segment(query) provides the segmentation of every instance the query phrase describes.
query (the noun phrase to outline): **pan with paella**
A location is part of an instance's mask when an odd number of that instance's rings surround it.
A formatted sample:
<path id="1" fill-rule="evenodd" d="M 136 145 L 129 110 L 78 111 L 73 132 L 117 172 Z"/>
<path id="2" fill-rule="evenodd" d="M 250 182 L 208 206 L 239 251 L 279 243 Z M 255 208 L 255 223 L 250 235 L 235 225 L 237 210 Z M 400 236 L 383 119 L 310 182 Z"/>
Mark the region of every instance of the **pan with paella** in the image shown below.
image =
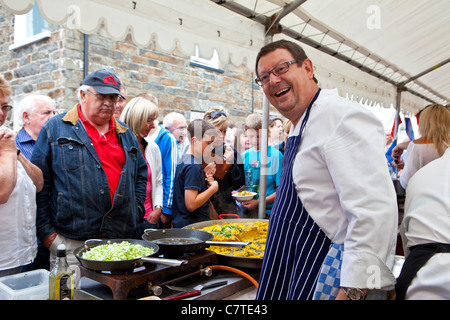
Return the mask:
<path id="1" fill-rule="evenodd" d="M 268 220 L 264 219 L 225 219 L 223 220 L 214 220 L 204 221 L 186 226 L 183 228 L 195 229 L 209 232 L 214 235 L 213 241 L 249 241 L 252 243 L 243 248 L 216 246 L 211 245 L 207 250 L 211 250 L 217 253 L 219 257 L 219 261 L 224 264 L 232 267 L 260 269 L 262 265 L 267 234 L 268 224 Z"/>

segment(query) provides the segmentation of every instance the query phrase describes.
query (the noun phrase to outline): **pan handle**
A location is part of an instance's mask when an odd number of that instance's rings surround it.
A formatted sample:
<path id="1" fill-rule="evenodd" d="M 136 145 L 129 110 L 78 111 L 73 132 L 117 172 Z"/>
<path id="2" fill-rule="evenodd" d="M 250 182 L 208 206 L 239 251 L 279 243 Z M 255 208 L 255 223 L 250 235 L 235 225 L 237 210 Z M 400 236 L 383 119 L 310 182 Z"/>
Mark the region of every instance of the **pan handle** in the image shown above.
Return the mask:
<path id="1" fill-rule="evenodd" d="M 201 290 L 192 290 L 194 291 L 186 292 L 170 296 L 162 299 L 163 300 L 178 300 L 201 295 Z"/>
<path id="2" fill-rule="evenodd" d="M 142 257 L 141 260 L 145 262 L 157 263 L 175 267 L 178 266 L 182 265 L 187 263 L 187 260 L 182 260 L 170 259 L 151 257 Z"/>
<path id="3" fill-rule="evenodd" d="M 241 242 L 227 241 L 229 242 L 223 241 L 205 241 L 205 244 L 209 245 L 218 246 L 225 246 L 234 247 L 238 247 L 242 248 L 252 243 L 250 242 Z"/>
<path id="4" fill-rule="evenodd" d="M 85 241 L 84 244 L 87 245 L 91 243 L 93 243 L 103 241 L 102 239 L 89 239 Z"/>
<path id="5" fill-rule="evenodd" d="M 223 220 L 226 219 L 227 216 L 232 216 L 236 218 L 236 219 L 240 219 L 240 216 L 236 214 L 220 214 L 218 215 L 219 219 Z"/>

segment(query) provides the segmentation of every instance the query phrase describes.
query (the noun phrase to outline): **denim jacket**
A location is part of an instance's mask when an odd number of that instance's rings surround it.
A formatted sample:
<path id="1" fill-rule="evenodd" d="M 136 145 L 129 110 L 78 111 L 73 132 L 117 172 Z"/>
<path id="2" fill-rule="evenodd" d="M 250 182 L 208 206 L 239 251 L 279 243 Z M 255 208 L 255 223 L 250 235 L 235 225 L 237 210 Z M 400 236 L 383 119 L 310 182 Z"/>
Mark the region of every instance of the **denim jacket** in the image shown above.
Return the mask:
<path id="1" fill-rule="evenodd" d="M 125 153 L 126 158 L 112 206 L 107 178 L 95 149 L 79 117 L 76 106 L 65 114 L 58 115 L 49 120 L 42 128 L 35 145 L 31 161 L 43 171 L 44 179 L 44 189 L 37 194 L 37 218 L 36 222 L 38 237 L 42 240 L 55 231 L 68 238 L 78 240 L 85 240 L 91 238 L 130 238 L 135 227 L 142 221 L 144 214 L 144 203 L 146 195 L 147 165 L 140 151 L 138 142 L 132 131 L 125 125 L 115 120 L 116 131 Z"/>

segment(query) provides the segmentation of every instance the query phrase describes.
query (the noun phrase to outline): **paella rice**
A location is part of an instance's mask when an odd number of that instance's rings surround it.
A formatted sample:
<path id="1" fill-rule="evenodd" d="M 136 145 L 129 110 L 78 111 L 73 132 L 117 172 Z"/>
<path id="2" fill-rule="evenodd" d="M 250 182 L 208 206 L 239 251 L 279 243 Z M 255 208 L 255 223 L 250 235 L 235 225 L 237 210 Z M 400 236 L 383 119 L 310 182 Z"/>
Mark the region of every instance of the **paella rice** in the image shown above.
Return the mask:
<path id="1" fill-rule="evenodd" d="M 249 241 L 252 243 L 243 248 L 220 246 L 210 246 L 209 249 L 219 254 L 224 254 L 238 256 L 242 257 L 263 258 L 267 234 L 268 222 L 257 221 L 255 222 L 236 222 L 217 224 L 199 229 L 208 232 L 214 235 L 213 241 Z"/>

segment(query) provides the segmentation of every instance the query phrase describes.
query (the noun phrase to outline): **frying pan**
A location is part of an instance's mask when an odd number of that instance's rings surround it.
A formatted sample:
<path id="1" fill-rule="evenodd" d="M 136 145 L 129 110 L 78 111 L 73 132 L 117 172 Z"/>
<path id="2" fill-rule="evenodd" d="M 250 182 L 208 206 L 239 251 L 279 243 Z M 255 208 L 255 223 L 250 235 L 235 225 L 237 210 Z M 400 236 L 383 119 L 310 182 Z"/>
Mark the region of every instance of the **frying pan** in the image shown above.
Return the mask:
<path id="1" fill-rule="evenodd" d="M 146 229 L 141 239 L 157 244 L 163 253 L 170 254 L 177 254 L 195 252 L 201 251 L 210 245 L 227 246 L 244 247 L 251 242 L 227 242 L 211 241 L 214 236 L 207 232 L 199 230 L 189 229 L 171 228 L 173 229 Z"/>
<path id="2" fill-rule="evenodd" d="M 235 256 L 231 254 L 225 254 L 217 253 L 219 258 L 219 262 L 225 265 L 240 268 L 261 269 L 262 265 L 263 258 Z M 211 220 L 200 222 L 185 226 L 184 228 L 189 228 L 189 230 L 201 229 L 208 226 L 237 222 L 237 223 L 242 222 L 242 223 L 249 222 L 266 222 L 269 220 L 263 219 L 224 219 L 222 220 Z"/>
<path id="3" fill-rule="evenodd" d="M 142 240 L 128 239 L 113 239 L 111 240 L 89 240 L 83 245 L 74 250 L 74 254 L 82 266 L 95 271 L 127 271 L 142 266 L 144 262 L 158 263 L 171 266 L 179 266 L 188 262 L 185 260 L 166 259 L 151 257 L 159 253 L 159 246 L 154 243 Z M 145 247 L 154 249 L 154 253 L 146 257 L 137 258 L 133 259 L 116 261 L 102 261 L 86 259 L 82 257 L 83 253 L 94 247 L 105 244 L 116 243 L 126 241 L 132 244 L 144 246 Z"/>

